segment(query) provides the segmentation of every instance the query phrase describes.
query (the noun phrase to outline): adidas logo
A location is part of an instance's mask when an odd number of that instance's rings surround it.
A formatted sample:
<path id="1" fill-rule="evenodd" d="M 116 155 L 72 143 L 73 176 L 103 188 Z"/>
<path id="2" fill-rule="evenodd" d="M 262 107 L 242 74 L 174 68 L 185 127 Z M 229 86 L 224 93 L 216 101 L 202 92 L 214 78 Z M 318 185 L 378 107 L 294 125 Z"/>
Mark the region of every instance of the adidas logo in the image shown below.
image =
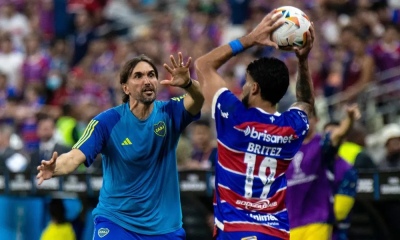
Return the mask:
<path id="1" fill-rule="evenodd" d="M 125 146 L 128 145 L 132 145 L 132 143 L 127 137 L 122 143 L 121 145 Z"/>

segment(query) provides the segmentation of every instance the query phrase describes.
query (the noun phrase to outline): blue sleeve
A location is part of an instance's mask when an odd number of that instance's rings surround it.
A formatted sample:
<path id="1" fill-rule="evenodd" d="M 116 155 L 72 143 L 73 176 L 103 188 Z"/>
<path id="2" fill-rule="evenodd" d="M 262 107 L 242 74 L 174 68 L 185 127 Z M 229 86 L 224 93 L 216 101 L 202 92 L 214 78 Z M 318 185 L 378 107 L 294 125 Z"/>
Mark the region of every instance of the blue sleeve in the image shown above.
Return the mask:
<path id="1" fill-rule="evenodd" d="M 119 120 L 120 116 L 118 112 L 113 109 L 111 109 L 101 113 L 91 120 L 85 130 L 83 134 L 77 143 L 72 147 L 82 151 L 86 157 L 85 166 L 88 167 L 93 163 L 97 155 L 102 152 L 105 147 L 110 135 L 112 129 Z"/>
<path id="2" fill-rule="evenodd" d="M 225 88 L 223 88 L 218 91 L 214 97 L 212 105 L 212 117 L 217 121 L 235 121 L 235 119 L 241 119 L 241 115 L 245 113 L 248 110 L 243 104 L 232 92 Z M 234 117 L 229 117 L 231 115 Z M 232 123 L 233 125 L 236 123 Z"/>
<path id="3" fill-rule="evenodd" d="M 358 172 L 353 168 L 352 168 L 345 173 L 343 178 L 341 182 L 337 191 L 337 194 L 347 195 L 347 196 L 355 198 L 357 191 Z"/>
<path id="4" fill-rule="evenodd" d="M 333 146 L 331 140 L 331 134 L 329 133 L 327 133 L 323 135 L 321 139 L 322 155 L 323 163 L 327 165 L 329 170 L 331 170 L 333 173 L 334 171 L 334 166 L 338 150 L 338 147 Z"/>
<path id="5" fill-rule="evenodd" d="M 302 143 L 305 138 L 309 130 L 309 124 L 307 115 L 303 110 L 296 108 L 290 108 L 289 110 L 283 113 L 284 114 L 285 114 L 287 118 L 291 120 L 290 122 L 290 126 L 295 130 L 296 134 Z"/>
<path id="6" fill-rule="evenodd" d="M 183 102 L 183 100 L 186 95 L 183 95 L 183 96 L 171 98 L 167 104 L 168 108 L 172 115 L 174 127 L 174 129 L 176 129 L 180 132 L 182 132 L 191 122 L 199 119 L 201 115 L 200 111 L 197 115 L 194 116 L 189 113 L 185 108 Z"/>

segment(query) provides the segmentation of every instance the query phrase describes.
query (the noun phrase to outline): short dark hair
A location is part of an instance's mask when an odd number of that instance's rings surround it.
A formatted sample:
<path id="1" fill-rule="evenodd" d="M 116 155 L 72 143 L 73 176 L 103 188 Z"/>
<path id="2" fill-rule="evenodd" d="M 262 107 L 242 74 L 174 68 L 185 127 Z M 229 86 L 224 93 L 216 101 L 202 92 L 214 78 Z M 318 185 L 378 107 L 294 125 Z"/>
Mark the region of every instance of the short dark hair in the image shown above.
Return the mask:
<path id="1" fill-rule="evenodd" d="M 66 210 L 62 199 L 55 198 L 54 200 L 53 198 L 49 204 L 49 211 L 50 215 L 52 218 L 57 224 L 61 224 L 67 222 L 65 215 Z"/>
<path id="2" fill-rule="evenodd" d="M 262 58 L 255 60 L 248 65 L 247 69 L 247 73 L 252 77 L 255 82 L 259 84 L 261 91 L 261 97 L 263 100 L 271 102 L 271 104 L 276 105 L 281 99 L 285 94 L 288 88 L 289 84 L 289 74 L 288 69 L 284 62 L 276 58 L 270 57 L 272 58 L 262 57 Z"/>
<path id="3" fill-rule="evenodd" d="M 156 77 L 158 80 L 158 71 L 155 65 L 151 59 L 145 55 L 142 54 L 142 55 L 136 57 L 132 59 L 125 63 L 125 64 L 122 68 L 121 72 L 120 73 L 120 83 L 121 85 L 126 83 L 131 75 L 133 70 L 139 62 L 146 62 L 151 65 L 155 72 Z M 124 103 L 128 102 L 129 100 L 129 95 L 124 94 L 122 99 Z"/>

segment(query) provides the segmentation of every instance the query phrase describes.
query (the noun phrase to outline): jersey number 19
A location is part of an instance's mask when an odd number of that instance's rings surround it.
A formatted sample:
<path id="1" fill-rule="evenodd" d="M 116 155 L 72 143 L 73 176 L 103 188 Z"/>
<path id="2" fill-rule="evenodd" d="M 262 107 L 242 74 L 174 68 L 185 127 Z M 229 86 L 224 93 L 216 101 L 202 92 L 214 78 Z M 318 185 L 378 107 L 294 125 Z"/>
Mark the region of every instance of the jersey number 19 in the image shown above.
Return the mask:
<path id="1" fill-rule="evenodd" d="M 258 176 L 264 185 L 263 190 L 260 197 L 262 199 L 266 199 L 270 190 L 271 185 L 275 178 L 276 171 L 277 165 L 277 160 L 266 156 L 258 167 Z M 253 189 L 252 191 L 254 177 L 254 173 L 256 161 L 256 154 L 246 153 L 243 161 L 247 164 L 246 174 L 245 191 L 245 198 L 252 198 Z M 266 170 L 269 169 L 269 172 Z"/>

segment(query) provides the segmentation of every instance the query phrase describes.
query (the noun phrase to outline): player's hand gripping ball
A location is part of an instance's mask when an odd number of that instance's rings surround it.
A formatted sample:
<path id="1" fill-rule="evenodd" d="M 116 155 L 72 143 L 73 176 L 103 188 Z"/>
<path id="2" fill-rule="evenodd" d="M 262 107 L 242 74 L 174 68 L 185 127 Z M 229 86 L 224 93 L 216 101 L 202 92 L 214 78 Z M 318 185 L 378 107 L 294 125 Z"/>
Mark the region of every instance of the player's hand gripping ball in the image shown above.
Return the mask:
<path id="1" fill-rule="evenodd" d="M 310 21 L 306 14 L 301 10 L 297 8 L 290 6 L 284 6 L 277 8 L 277 12 L 282 14 L 282 18 L 284 18 L 284 24 L 277 29 L 272 33 L 272 40 L 278 45 L 281 50 L 290 49 L 293 47 L 303 47 L 305 44 L 307 39 L 306 37 L 306 33 L 311 25 Z"/>

